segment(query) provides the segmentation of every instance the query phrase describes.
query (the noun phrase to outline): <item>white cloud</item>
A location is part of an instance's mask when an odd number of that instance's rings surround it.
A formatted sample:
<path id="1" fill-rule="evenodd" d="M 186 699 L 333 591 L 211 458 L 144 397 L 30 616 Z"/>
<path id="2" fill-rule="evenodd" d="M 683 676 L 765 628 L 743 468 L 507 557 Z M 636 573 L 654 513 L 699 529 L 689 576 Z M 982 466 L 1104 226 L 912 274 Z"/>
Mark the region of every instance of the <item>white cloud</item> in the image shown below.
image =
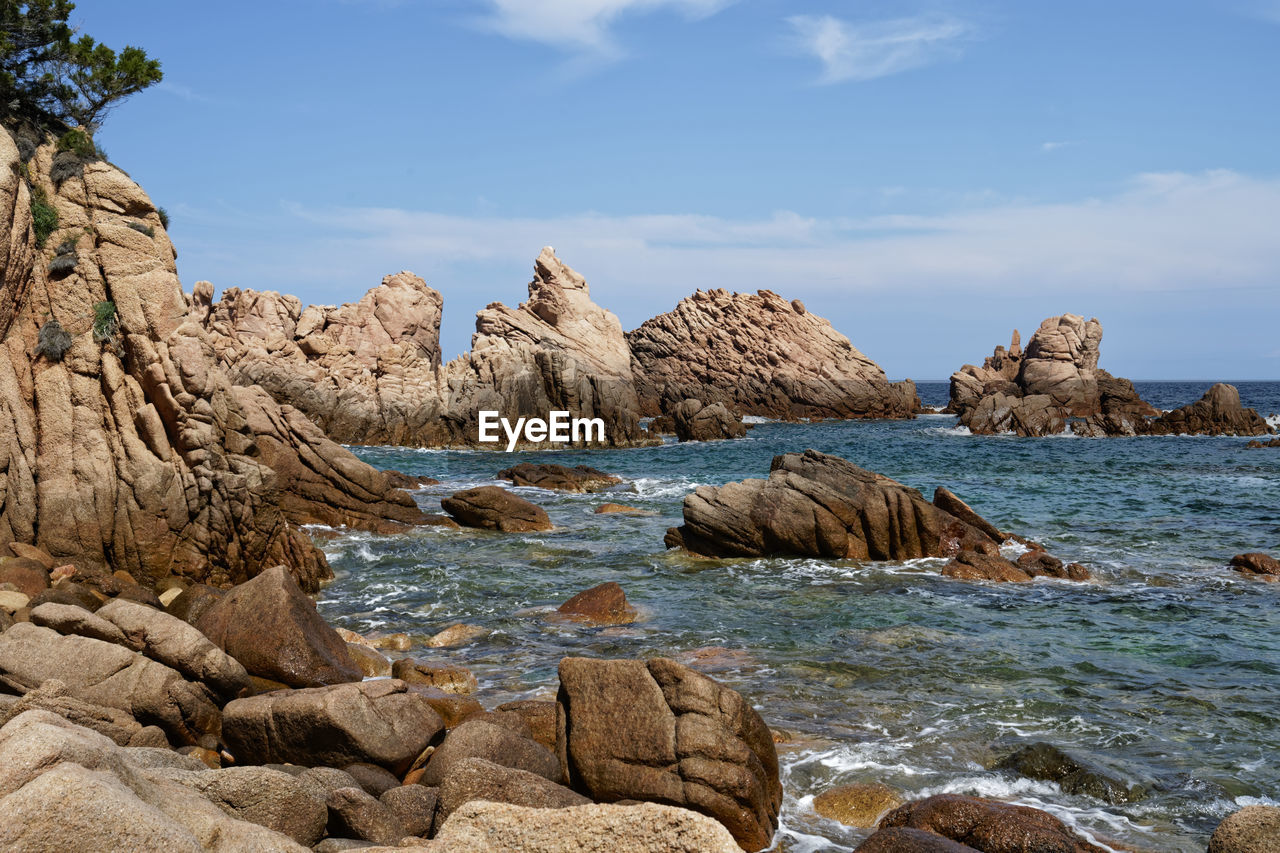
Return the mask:
<path id="1" fill-rule="evenodd" d="M 1054 288 L 1069 292 L 1142 292 L 1271 286 L 1280 283 L 1280 241 L 1274 240 L 1274 223 L 1280 220 L 1280 180 L 1253 178 L 1226 170 L 1195 174 L 1173 173 L 1139 175 L 1112 196 L 1055 204 L 1006 201 L 968 207 L 940 215 L 901 214 L 842 219 L 806 217 L 789 211 L 753 221 L 689 214 L 614 216 L 589 213 L 541 218 L 472 217 L 401 209 L 288 207 L 300 221 L 296 233 L 315 235 L 304 249 L 289 241 L 288 258 L 308 257 L 325 277 L 355 261 L 376 269 L 463 270 L 492 262 L 525 266 L 543 244 L 555 245 L 567 261 L 618 293 L 641 291 L 679 297 L 698 287 L 762 288 L 876 292 L 966 292 L 980 296 Z"/>
<path id="2" fill-rule="evenodd" d="M 481 21 L 485 27 L 511 38 L 536 41 L 575 51 L 608 56 L 617 55 L 619 50 L 612 37 L 612 27 L 622 15 L 665 10 L 674 11 L 694 20 L 714 14 L 736 0 L 482 0 L 492 13 Z"/>
<path id="3" fill-rule="evenodd" d="M 1041 144 L 1041 150 L 1047 153 L 1070 147 L 1074 147 L 1077 143 L 1070 141 L 1046 141 Z"/>
<path id="4" fill-rule="evenodd" d="M 963 42 L 974 34 L 974 27 L 965 21 L 946 15 L 929 15 L 855 24 L 830 16 L 801 16 L 788 17 L 796 44 L 800 50 L 818 59 L 824 65 L 820 83 L 836 83 L 850 81 L 865 81 L 906 71 L 958 55 Z"/>

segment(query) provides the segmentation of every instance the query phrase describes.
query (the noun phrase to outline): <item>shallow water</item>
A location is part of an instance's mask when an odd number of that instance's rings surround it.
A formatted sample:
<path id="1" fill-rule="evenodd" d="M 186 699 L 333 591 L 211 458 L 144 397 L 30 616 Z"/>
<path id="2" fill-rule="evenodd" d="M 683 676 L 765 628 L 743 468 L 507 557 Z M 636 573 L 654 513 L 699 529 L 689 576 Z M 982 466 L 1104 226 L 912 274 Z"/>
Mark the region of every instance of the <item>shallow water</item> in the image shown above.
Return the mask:
<path id="1" fill-rule="evenodd" d="M 600 495 L 566 495 L 525 488 L 518 491 L 547 509 L 558 530 L 526 535 L 426 529 L 399 536 L 347 535 L 325 544 L 338 579 L 321 595 L 320 609 L 333 622 L 359 631 L 392 630 L 428 635 L 460 620 L 492 628 L 491 636 L 461 650 L 416 653 L 461 662 L 478 674 L 487 702 L 552 694 L 559 658 L 573 654 L 618 657 L 665 655 L 690 662 L 696 649 L 699 667 L 748 695 L 770 725 L 795 735 L 780 747 L 787 791 L 779 847 L 788 850 L 851 850 L 865 835 L 813 815 L 811 796 L 838 783 L 881 781 L 913 797 L 942 792 L 977 793 L 1050 809 L 1089 832 L 1158 850 L 1202 851 L 1216 822 L 1241 805 L 1280 798 L 1280 586 L 1242 579 L 1224 565 L 1235 552 L 1280 548 L 1280 450 L 1245 450 L 1240 438 L 1030 439 L 964 436 L 948 416 L 926 416 L 913 421 L 757 425 L 744 440 L 632 450 L 513 453 L 356 448 L 370 463 L 443 480 L 416 494 L 422 506 L 436 512 L 440 496 L 483 482 L 517 460 L 592 465 L 629 478 L 621 489 Z M 888 565 L 791 559 L 707 561 L 665 552 L 662 533 L 680 522 L 681 498 L 695 486 L 766 475 L 773 455 L 813 447 L 931 492 L 945 484 L 996 524 L 1044 542 L 1057 556 L 1089 565 L 1097 581 L 1004 586 L 954 581 L 938 576 L 938 559 Z M 985 768 L 1014 748 L 1037 739 L 1052 742 L 1151 790 L 1145 801 L 1120 807 Z M 618 581 L 646 618 L 625 628 L 593 629 L 546 622 L 544 612 L 579 590 L 607 580 Z M 1164 409 L 1195 400 L 1211 383 L 1137 383 L 1143 395 Z M 1241 383 L 1243 400 L 1266 414 L 1280 410 L 1280 383 Z M 593 508 L 607 499 L 651 510 L 654 516 L 594 515 Z"/>

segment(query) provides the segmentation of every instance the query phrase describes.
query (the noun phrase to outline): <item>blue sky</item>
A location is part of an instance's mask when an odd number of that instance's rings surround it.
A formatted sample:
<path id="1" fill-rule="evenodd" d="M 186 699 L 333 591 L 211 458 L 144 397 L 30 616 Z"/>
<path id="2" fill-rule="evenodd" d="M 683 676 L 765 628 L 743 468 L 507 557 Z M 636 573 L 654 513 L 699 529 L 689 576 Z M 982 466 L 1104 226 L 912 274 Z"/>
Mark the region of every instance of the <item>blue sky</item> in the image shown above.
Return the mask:
<path id="1" fill-rule="evenodd" d="M 163 62 L 166 81 L 117 108 L 99 142 L 170 213 L 183 283 L 281 290 L 320 304 L 355 300 L 388 273 L 412 269 L 445 295 L 443 343 L 447 358 L 468 348 L 475 311 L 492 301 L 521 302 L 536 254 L 550 244 L 591 282 L 593 297 L 633 328 L 697 288 L 772 289 L 826 317 L 893 377 L 944 378 L 963 363 L 979 361 L 1016 326 L 1026 338 L 1044 317 L 1068 311 L 1098 317 L 1105 327 L 1102 366 L 1132 378 L 1280 378 L 1280 0 L 1142 0 L 875 2 L 792 0 L 276 0 L 208 3 L 81 0 L 72 20 L 113 47 L 137 43 Z"/>

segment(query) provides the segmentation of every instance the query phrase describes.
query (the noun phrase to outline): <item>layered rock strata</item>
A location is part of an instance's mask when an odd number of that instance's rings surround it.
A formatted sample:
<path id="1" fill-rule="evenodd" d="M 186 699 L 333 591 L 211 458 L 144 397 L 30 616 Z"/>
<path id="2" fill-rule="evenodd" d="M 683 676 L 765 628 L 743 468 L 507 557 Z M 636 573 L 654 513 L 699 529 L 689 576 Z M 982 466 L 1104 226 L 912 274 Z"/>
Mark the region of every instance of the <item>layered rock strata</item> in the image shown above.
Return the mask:
<path id="1" fill-rule="evenodd" d="M 417 522 L 423 516 L 410 499 L 374 470 L 272 401 L 235 388 L 217 364 L 211 340 L 187 302 L 176 273 L 175 254 L 153 202 L 122 171 L 102 161 L 83 165 L 83 173 L 55 183 L 50 177 L 55 145 L 46 142 L 24 163 L 9 133 L 0 132 L 0 254 L 4 275 L 0 290 L 0 543 L 36 543 L 62 563 L 125 570 L 146 586 L 171 573 L 226 585 L 250 578 L 266 566 L 287 563 L 307 590 L 331 575 L 322 554 L 296 526 L 302 520 L 365 526 Z M 57 226 L 39 248 L 31 211 L 33 192 L 41 193 L 57 215 Z"/>
<path id="2" fill-rule="evenodd" d="M 547 418 L 549 411 L 566 411 L 578 418 L 600 418 L 604 423 L 604 441 L 581 436 L 568 445 L 629 446 L 654 442 L 640 427 L 629 350 L 618 317 L 592 302 L 586 281 L 547 248 L 537 258 L 528 300 L 515 309 L 494 302 L 478 313 L 471 351 L 442 366 L 439 333 L 443 301 L 440 294 L 408 271 L 390 276 L 356 303 L 338 307 L 304 306 L 293 296 L 231 288 L 214 304 L 212 284 L 197 283 L 194 300 L 203 325 L 213 335 L 221 362 L 238 385 L 259 385 L 277 401 L 301 410 L 332 439 L 350 444 L 386 444 L 406 446 L 479 445 L 479 411 L 496 411 L 513 423 L 520 417 Z"/>
<path id="3" fill-rule="evenodd" d="M 912 382 L 890 383 L 882 369 L 859 351 L 826 320 L 807 311 L 799 300 L 789 301 L 766 289 L 750 295 L 716 289 L 698 292 L 680 302 L 673 311 L 651 319 L 627 334 L 633 358 L 635 379 L 644 416 L 659 416 L 684 399 L 698 399 L 707 404 L 721 403 L 739 416 L 752 415 L 779 419 L 822 418 L 912 417 L 921 407 Z"/>

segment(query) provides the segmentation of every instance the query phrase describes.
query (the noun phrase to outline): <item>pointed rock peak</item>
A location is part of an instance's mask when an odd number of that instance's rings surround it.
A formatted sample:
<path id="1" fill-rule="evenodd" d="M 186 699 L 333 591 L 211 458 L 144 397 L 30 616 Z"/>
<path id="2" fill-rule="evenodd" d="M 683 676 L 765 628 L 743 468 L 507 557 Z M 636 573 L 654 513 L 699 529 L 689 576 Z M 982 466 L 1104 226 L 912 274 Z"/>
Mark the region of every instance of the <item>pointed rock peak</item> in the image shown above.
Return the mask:
<path id="1" fill-rule="evenodd" d="M 1009 350 L 1010 355 L 1021 355 L 1021 342 L 1020 333 L 1016 328 L 1012 333 L 1011 342 Z"/>
<path id="2" fill-rule="evenodd" d="M 530 286 L 530 297 L 536 296 L 536 291 L 548 284 L 564 290 L 578 290 L 588 293 L 588 287 L 584 278 L 557 257 L 552 247 L 544 247 L 535 262 L 535 279 Z"/>

